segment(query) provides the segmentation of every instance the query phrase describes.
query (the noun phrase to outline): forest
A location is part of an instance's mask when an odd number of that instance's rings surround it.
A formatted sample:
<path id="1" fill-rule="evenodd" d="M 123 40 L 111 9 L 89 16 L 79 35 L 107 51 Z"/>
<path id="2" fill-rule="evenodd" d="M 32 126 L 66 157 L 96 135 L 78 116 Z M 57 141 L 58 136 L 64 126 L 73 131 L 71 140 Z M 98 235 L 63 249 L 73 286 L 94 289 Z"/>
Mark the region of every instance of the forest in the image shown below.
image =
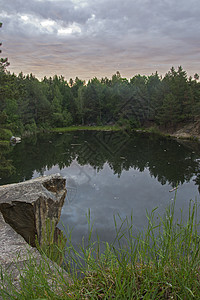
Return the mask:
<path id="1" fill-rule="evenodd" d="M 42 80 L 38 80 L 33 74 L 24 75 L 21 71 L 18 75 L 10 73 L 7 69 L 9 63 L 7 58 L 0 58 L 0 139 L 6 139 L 1 136 L 6 134 L 2 129 L 10 130 L 14 134 L 19 134 L 58 127 L 66 127 L 72 125 L 112 125 L 117 124 L 121 126 L 127 126 L 131 128 L 137 128 L 149 124 L 175 129 L 180 124 L 184 124 L 198 119 L 200 115 L 200 88 L 199 75 L 196 73 L 193 78 L 188 76 L 180 65 L 176 70 L 173 66 L 163 77 L 156 72 L 150 76 L 146 76 L 138 74 L 129 79 L 122 78 L 118 70 L 110 79 L 106 77 L 99 79 L 95 77 L 87 82 L 76 77 L 73 81 L 72 77 L 68 82 L 63 76 L 44 77 Z"/>
<path id="2" fill-rule="evenodd" d="M 22 72 L 18 75 L 9 73 L 6 69 L 8 61 L 1 59 L 0 80 L 0 127 L 10 129 L 13 133 L 21 134 L 25 131 L 34 131 L 38 129 L 46 129 L 54 127 L 66 127 L 74 124 L 79 125 L 102 125 L 111 124 L 128 125 L 132 127 L 139 127 L 149 122 L 166 128 L 170 127 L 175 129 L 179 123 L 184 123 L 191 122 L 198 118 L 200 114 L 200 86 L 198 74 L 188 78 L 186 73 L 181 66 L 176 70 L 172 67 L 170 70 L 163 78 L 156 73 L 149 76 L 136 75 L 129 80 L 121 77 L 119 72 L 113 75 L 111 79 L 106 78 L 99 79 L 95 77 L 87 82 L 76 77 L 75 80 L 71 79 L 67 82 L 63 76 L 45 77 L 40 81 L 32 74 L 24 76 Z"/>

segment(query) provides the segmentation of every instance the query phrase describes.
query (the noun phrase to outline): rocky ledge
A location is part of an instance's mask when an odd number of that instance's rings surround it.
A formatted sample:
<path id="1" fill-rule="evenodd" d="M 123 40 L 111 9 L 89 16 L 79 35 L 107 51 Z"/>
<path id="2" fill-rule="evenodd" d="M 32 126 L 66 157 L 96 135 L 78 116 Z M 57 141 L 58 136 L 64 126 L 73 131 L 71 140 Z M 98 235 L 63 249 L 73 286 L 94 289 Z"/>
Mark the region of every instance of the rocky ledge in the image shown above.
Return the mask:
<path id="1" fill-rule="evenodd" d="M 170 134 L 173 137 L 180 139 L 193 139 L 197 141 L 200 141 L 200 121 L 198 120 L 197 120 L 193 122 L 182 126 L 182 127 L 178 129 L 174 132 Z"/>
<path id="2" fill-rule="evenodd" d="M 40 245 L 42 243 L 42 232 L 45 230 L 47 217 L 51 220 L 55 227 L 59 221 L 66 194 L 66 190 L 65 186 L 66 180 L 62 178 L 59 174 L 49 176 L 41 177 L 21 183 L 0 186 L 0 210 L 6 223 L 7 223 L 32 246 L 35 246 L 35 236 L 37 236 Z M 54 232 L 58 232 L 57 228 Z"/>
<path id="3" fill-rule="evenodd" d="M 50 219 L 55 233 L 55 240 L 59 230 L 56 226 L 60 218 L 62 208 L 66 195 L 65 180 L 58 174 L 43 177 L 20 183 L 0 186 L 0 270 L 1 274 L 0 281 L 0 296 L 3 282 L 2 277 L 6 272 L 12 276 L 14 284 L 17 285 L 19 276 L 21 271 L 27 265 L 26 261 L 30 259 L 30 255 L 34 257 L 39 265 L 43 260 L 36 248 L 32 248 L 35 246 L 35 237 L 37 236 L 38 241 L 41 245 L 43 241 L 43 237 L 45 233 L 47 217 Z M 47 264 L 49 269 L 53 268 L 55 271 L 55 264 L 51 263 Z"/>

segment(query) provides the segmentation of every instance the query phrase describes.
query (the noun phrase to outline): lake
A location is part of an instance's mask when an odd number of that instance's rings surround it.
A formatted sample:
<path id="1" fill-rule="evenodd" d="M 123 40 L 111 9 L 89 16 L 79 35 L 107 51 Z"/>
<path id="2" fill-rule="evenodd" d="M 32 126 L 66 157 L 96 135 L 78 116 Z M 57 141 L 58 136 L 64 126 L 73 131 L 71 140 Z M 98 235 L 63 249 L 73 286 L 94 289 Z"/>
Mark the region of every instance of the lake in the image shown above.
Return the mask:
<path id="1" fill-rule="evenodd" d="M 165 209 L 175 196 L 175 191 L 170 191 L 178 185 L 176 200 L 176 216 L 179 217 L 181 208 L 184 217 L 186 217 L 190 199 L 199 200 L 200 170 L 200 145 L 196 142 L 168 139 L 157 136 L 138 133 L 118 132 L 77 131 L 77 132 L 42 134 L 34 135 L 25 139 L 21 143 L 11 148 L 6 155 L 6 159 L 11 159 L 16 172 L 8 177 L 4 176 L 0 179 L 0 184 L 19 182 L 40 176 L 55 173 L 59 173 L 65 178 L 68 192 L 61 216 L 60 227 L 64 226 L 73 229 L 73 243 L 80 243 L 83 236 L 87 236 L 88 225 L 86 215 L 90 208 L 91 219 L 94 224 L 93 232 L 98 233 L 100 240 L 112 242 L 115 236 L 113 215 L 115 215 L 118 223 L 120 223 L 119 215 L 123 219 L 132 215 L 135 232 L 142 230 L 146 223 L 146 213 L 158 206 L 157 212 L 162 215 Z"/>

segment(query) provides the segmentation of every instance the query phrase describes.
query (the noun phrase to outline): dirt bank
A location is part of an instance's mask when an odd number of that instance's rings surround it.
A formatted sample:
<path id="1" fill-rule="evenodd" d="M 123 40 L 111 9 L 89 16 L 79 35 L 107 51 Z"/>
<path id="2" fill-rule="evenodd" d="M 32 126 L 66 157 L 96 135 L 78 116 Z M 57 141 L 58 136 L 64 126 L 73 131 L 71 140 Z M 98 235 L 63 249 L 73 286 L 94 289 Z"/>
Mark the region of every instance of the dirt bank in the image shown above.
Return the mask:
<path id="1" fill-rule="evenodd" d="M 200 121 L 195 121 L 195 122 L 187 124 L 182 127 L 171 133 L 169 134 L 172 136 L 178 138 L 192 139 L 196 139 L 196 140 L 200 141 Z"/>

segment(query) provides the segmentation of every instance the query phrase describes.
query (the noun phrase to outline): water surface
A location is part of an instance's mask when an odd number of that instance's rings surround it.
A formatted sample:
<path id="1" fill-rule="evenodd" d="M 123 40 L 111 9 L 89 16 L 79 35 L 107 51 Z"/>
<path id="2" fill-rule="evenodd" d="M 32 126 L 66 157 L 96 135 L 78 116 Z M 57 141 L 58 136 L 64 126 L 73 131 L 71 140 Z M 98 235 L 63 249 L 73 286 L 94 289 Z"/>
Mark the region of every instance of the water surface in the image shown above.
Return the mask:
<path id="1" fill-rule="evenodd" d="M 175 196 L 175 191 L 169 192 L 178 185 L 176 200 L 176 217 L 180 215 L 179 211 L 183 208 L 183 215 L 186 215 L 190 199 L 199 200 L 200 168 L 200 146 L 196 143 L 179 141 L 141 134 L 132 134 L 125 132 L 95 132 L 81 131 L 62 134 L 44 134 L 30 137 L 13 147 L 5 157 L 12 160 L 16 173 L 8 177 L 4 176 L 0 179 L 0 184 L 23 181 L 40 176 L 59 172 L 67 181 L 68 194 L 62 211 L 61 222 L 67 227 L 73 228 L 73 241 L 78 243 L 87 233 L 88 226 L 86 216 L 90 208 L 91 218 L 94 223 L 94 229 L 103 241 L 113 241 L 115 234 L 113 215 L 120 215 L 122 219 L 132 214 L 133 218 L 135 231 L 143 229 L 146 223 L 146 212 L 158 206 L 158 211 L 161 215 L 169 203 Z"/>

